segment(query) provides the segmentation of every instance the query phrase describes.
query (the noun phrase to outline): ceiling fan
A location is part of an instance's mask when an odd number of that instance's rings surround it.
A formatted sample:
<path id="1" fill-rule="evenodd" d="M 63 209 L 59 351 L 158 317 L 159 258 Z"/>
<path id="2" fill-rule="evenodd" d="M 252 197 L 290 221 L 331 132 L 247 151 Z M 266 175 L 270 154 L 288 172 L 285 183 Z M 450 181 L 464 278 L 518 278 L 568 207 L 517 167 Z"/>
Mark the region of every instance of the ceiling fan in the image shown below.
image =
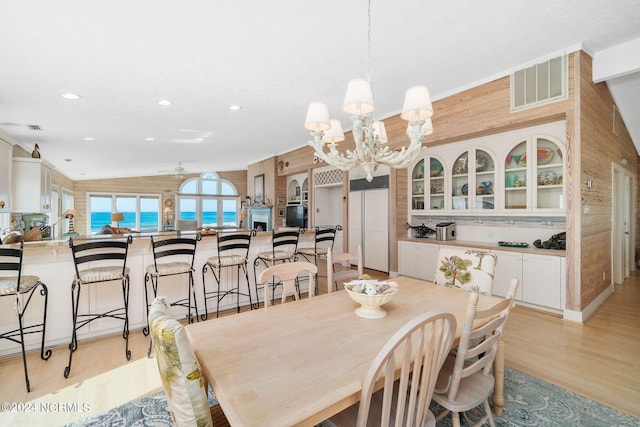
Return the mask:
<path id="1" fill-rule="evenodd" d="M 160 170 L 157 172 L 164 173 L 170 173 L 174 174 L 176 178 L 180 179 L 184 178 L 184 175 L 189 172 L 187 172 L 184 167 L 181 166 L 181 161 L 180 163 L 179 161 L 178 166 L 171 170 Z"/>

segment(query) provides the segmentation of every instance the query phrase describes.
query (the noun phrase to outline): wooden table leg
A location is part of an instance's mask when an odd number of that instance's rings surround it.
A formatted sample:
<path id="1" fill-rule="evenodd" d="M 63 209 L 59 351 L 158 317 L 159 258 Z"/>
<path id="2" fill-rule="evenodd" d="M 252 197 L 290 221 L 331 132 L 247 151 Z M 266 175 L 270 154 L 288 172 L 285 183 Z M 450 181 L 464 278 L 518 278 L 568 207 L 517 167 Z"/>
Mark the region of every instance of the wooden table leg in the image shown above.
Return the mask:
<path id="1" fill-rule="evenodd" d="M 494 361 L 494 365 L 493 369 L 495 382 L 494 387 L 493 401 L 494 405 L 494 412 L 496 416 L 502 416 L 505 404 L 504 395 L 504 345 L 502 340 L 500 340 Z"/>

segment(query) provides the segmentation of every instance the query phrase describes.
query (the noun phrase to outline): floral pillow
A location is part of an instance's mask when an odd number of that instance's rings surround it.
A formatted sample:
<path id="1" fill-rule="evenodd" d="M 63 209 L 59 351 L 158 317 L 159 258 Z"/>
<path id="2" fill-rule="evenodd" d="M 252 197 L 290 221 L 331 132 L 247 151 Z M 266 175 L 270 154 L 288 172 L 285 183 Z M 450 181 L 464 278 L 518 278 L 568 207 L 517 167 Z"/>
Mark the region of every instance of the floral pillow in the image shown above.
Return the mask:
<path id="1" fill-rule="evenodd" d="M 150 309 L 149 318 L 150 331 L 162 382 L 170 409 L 176 425 L 181 426 L 191 425 L 196 426 L 212 426 L 213 424 L 203 380 L 190 344 L 187 338 L 183 325 L 172 317 L 169 304 L 163 296 L 156 298 Z"/>
<path id="2" fill-rule="evenodd" d="M 497 259 L 495 254 L 485 251 L 467 250 L 452 248 L 441 248 L 439 252 L 437 266 L 435 274 L 434 283 L 438 285 L 459 288 L 484 295 L 492 295 L 493 278 L 495 266 Z"/>

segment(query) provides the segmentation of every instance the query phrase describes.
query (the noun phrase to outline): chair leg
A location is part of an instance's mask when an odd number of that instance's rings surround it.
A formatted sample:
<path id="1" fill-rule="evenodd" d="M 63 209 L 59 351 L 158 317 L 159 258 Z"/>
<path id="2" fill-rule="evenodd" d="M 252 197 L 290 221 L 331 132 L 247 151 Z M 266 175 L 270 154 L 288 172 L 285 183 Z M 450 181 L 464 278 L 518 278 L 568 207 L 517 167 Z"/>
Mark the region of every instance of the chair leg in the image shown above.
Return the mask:
<path id="1" fill-rule="evenodd" d="M 128 310 L 129 296 L 130 286 L 129 277 L 125 276 L 122 280 L 122 286 L 124 305 L 124 320 L 123 337 L 125 340 L 125 354 L 128 361 L 131 359 L 131 352 L 129 349 L 129 325 Z"/>
<path id="2" fill-rule="evenodd" d="M 30 392 L 30 384 L 28 374 L 27 362 L 26 357 L 24 336 L 23 325 L 23 318 L 24 310 L 21 309 L 21 304 L 19 300 L 20 296 L 16 293 L 16 303 L 18 319 L 19 324 L 20 340 L 22 355 L 24 373 L 27 392 Z"/>
<path id="3" fill-rule="evenodd" d="M 488 399 L 486 399 L 483 404 L 486 415 L 485 416 L 489 422 L 490 426 L 491 427 L 495 427 L 491 409 L 489 404 Z"/>
<path id="4" fill-rule="evenodd" d="M 40 282 L 41 290 L 40 288 L 40 293 L 44 298 L 44 305 L 42 326 L 41 349 L 40 355 L 41 359 L 46 361 L 50 358 L 52 354 L 52 350 L 48 349 L 46 352 L 44 351 L 46 330 L 46 326 L 48 303 L 48 289 L 44 283 Z"/>
<path id="5" fill-rule="evenodd" d="M 80 297 L 81 283 L 74 281 L 71 291 L 73 324 L 72 337 L 71 341 L 69 345 L 69 357 L 68 364 L 65 368 L 64 373 L 64 377 L 67 379 L 70 373 L 73 353 L 77 350 L 77 322 L 79 301 Z M 74 297 L 74 292 L 75 294 L 75 300 Z"/>
<path id="6" fill-rule="evenodd" d="M 246 281 L 247 287 L 248 296 L 251 310 L 253 310 L 253 305 L 252 300 L 251 289 L 249 279 L 246 261 L 243 265 L 242 263 L 242 269 L 243 269 Z M 238 288 L 240 286 L 238 281 Z"/>
<path id="7" fill-rule="evenodd" d="M 259 294 L 257 277 L 256 270 L 256 269 L 259 264 L 259 260 L 260 259 L 256 258 L 253 264 L 254 264 L 253 270 L 254 276 L 254 283 L 256 294 L 256 302 L 254 306 L 255 310 L 259 308 L 259 302 L 260 298 Z"/>
<path id="8" fill-rule="evenodd" d="M 202 273 L 203 292 L 204 304 L 204 315 L 203 313 L 204 319 L 202 320 L 207 320 L 208 318 L 208 310 L 207 299 L 206 282 L 205 278 L 207 269 L 208 267 L 208 263 L 203 264 Z"/>
<path id="9" fill-rule="evenodd" d="M 191 315 L 191 297 L 193 297 L 193 304 L 195 312 L 195 317 L 197 321 L 201 321 L 198 311 L 197 302 L 195 290 L 195 283 L 193 275 L 193 271 L 189 271 L 189 281 L 190 291 L 188 305 L 188 322 L 193 324 L 193 319 Z M 202 320 L 205 320 L 204 317 Z"/>
<path id="10" fill-rule="evenodd" d="M 452 426 L 455 427 L 459 427 L 461 426 L 460 419 L 460 414 L 457 412 L 451 412 L 452 418 Z"/>
<path id="11" fill-rule="evenodd" d="M 148 337 L 149 333 L 149 325 L 148 321 L 149 311 L 150 303 L 149 305 L 148 288 L 148 282 L 151 281 L 153 287 L 155 290 L 155 286 L 153 286 L 153 277 L 148 273 L 145 274 L 144 283 L 145 298 L 146 314 L 146 325 L 143 329 L 143 335 Z"/>

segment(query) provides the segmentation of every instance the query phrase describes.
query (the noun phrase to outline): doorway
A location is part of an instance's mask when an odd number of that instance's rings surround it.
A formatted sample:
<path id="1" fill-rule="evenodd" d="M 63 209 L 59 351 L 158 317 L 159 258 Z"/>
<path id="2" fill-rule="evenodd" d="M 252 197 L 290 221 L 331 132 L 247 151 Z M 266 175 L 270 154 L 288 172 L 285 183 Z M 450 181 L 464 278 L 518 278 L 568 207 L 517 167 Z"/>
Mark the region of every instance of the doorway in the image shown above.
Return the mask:
<path id="1" fill-rule="evenodd" d="M 613 283 L 621 283 L 630 275 L 630 271 L 635 270 L 635 236 L 636 232 L 635 228 L 635 199 L 636 177 L 618 164 L 613 163 L 612 166 L 613 177 L 612 182 L 612 246 L 611 250 L 612 262 L 612 275 Z"/>

